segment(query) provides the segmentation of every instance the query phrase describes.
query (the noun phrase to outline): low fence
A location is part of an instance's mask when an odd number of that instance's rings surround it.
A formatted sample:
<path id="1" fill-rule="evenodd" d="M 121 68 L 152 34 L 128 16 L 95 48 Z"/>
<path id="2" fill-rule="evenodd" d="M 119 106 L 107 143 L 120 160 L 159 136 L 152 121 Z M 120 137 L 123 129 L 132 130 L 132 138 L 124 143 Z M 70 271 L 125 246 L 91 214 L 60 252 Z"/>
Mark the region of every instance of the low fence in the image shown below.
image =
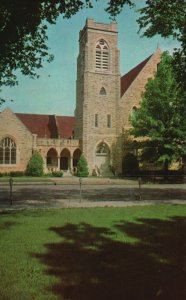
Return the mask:
<path id="1" fill-rule="evenodd" d="M 186 174 L 183 173 L 183 171 L 170 170 L 166 171 L 162 170 L 138 170 L 140 171 L 130 172 L 124 176 L 122 177 L 125 178 L 133 178 L 140 177 L 142 181 L 143 182 L 162 183 L 185 183 L 186 181 Z"/>
<path id="2" fill-rule="evenodd" d="M 168 200 L 186 200 L 186 184 L 159 184 L 150 182 L 143 177 L 136 178 L 132 177 L 123 179 L 109 178 L 74 178 L 66 178 L 56 179 L 46 182 L 41 181 L 31 182 L 18 182 L 14 179 L 10 178 L 5 182 L 0 182 L 0 206 L 13 205 L 19 205 L 23 204 L 37 206 L 46 206 L 48 207 L 59 206 L 66 201 L 73 201 L 79 203 L 87 201 L 88 202 L 119 202 L 130 201 L 153 200 L 159 201 Z"/>

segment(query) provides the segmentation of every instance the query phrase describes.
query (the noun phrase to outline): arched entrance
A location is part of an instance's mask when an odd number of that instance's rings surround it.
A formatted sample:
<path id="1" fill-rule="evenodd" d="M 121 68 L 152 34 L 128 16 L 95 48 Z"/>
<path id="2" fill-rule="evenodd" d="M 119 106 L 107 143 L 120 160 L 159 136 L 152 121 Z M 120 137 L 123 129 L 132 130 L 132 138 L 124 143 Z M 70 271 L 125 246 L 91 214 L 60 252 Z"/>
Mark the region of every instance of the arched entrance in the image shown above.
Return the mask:
<path id="1" fill-rule="evenodd" d="M 95 162 L 96 172 L 97 170 L 98 174 L 105 175 L 110 174 L 110 168 L 109 170 L 110 160 L 110 150 L 108 146 L 105 142 L 102 142 L 98 144 L 95 151 Z"/>
<path id="2" fill-rule="evenodd" d="M 73 154 L 73 168 L 77 167 L 77 164 L 81 155 L 81 151 L 79 148 L 75 150 Z"/>
<path id="3" fill-rule="evenodd" d="M 58 164 L 57 151 L 53 148 L 51 148 L 47 153 L 47 159 L 46 157 L 47 163 L 47 168 L 52 170 L 53 168 L 57 168 Z"/>
<path id="4" fill-rule="evenodd" d="M 61 170 L 65 171 L 69 169 L 70 163 L 70 151 L 66 148 L 62 150 L 60 157 L 60 170 Z"/>
<path id="5" fill-rule="evenodd" d="M 137 159 L 135 155 L 131 153 L 127 153 L 123 159 L 122 164 L 122 174 L 125 175 L 135 175 L 137 172 L 139 168 L 139 164 Z"/>

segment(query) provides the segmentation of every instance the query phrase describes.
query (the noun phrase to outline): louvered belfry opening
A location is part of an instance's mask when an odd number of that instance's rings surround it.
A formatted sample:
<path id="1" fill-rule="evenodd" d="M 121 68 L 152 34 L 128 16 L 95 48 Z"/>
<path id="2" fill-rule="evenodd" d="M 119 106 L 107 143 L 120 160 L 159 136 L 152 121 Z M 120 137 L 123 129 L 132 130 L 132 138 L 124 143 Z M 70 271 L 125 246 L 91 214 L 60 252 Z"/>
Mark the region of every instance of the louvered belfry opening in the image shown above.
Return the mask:
<path id="1" fill-rule="evenodd" d="M 108 71 L 109 69 L 109 49 L 107 43 L 102 39 L 97 43 L 96 48 L 96 68 L 97 70 Z"/>

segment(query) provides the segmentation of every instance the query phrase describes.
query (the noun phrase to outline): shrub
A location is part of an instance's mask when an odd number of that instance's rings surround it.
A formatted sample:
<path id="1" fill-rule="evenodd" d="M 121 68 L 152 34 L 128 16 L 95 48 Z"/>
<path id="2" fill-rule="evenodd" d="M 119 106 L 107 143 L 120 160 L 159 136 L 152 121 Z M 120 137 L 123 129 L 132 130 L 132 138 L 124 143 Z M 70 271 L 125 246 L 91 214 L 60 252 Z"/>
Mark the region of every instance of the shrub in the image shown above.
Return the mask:
<path id="1" fill-rule="evenodd" d="M 89 174 L 87 161 L 83 154 L 80 157 L 80 158 L 77 164 L 77 176 L 82 177 L 87 177 L 88 175 Z"/>
<path id="2" fill-rule="evenodd" d="M 35 176 L 42 176 L 43 174 L 43 161 L 42 157 L 40 153 L 36 151 L 37 152 L 34 152 L 28 163 L 26 171 L 26 175 Z"/>
<path id="3" fill-rule="evenodd" d="M 52 176 L 57 177 L 63 177 L 63 171 L 53 171 L 52 174 Z"/>
<path id="4" fill-rule="evenodd" d="M 4 177 L 5 175 L 5 177 L 10 176 L 10 173 L 8 172 L 2 172 L 4 173 L 0 173 L 0 177 Z"/>
<path id="5" fill-rule="evenodd" d="M 138 173 L 139 168 L 139 164 L 137 159 L 132 153 L 128 153 L 125 157 L 123 161 L 122 167 L 123 169 L 123 174 L 126 175 L 137 175 Z"/>
<path id="6" fill-rule="evenodd" d="M 25 175 L 25 172 L 21 171 L 11 171 L 10 174 L 11 177 L 20 177 Z"/>

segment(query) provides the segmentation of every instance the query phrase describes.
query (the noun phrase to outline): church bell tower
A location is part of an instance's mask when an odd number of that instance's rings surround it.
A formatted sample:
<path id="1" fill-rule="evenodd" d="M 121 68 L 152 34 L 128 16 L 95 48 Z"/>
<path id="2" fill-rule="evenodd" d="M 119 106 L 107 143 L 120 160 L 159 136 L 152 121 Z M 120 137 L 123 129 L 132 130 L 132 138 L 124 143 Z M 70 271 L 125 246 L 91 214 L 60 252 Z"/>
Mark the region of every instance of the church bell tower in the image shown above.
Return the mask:
<path id="1" fill-rule="evenodd" d="M 99 168 L 104 165 L 107 167 L 112 164 L 112 146 L 117 136 L 117 116 L 120 94 L 120 82 L 119 59 L 119 51 L 117 47 L 117 38 L 118 34 L 117 29 L 117 25 L 115 22 L 108 24 L 98 23 L 91 19 L 87 19 L 85 27 L 80 31 L 79 38 L 79 54 L 77 60 L 76 104 L 75 115 L 76 124 L 75 129 L 75 138 L 80 139 L 81 149 L 88 162 L 90 174 L 95 167 Z"/>

